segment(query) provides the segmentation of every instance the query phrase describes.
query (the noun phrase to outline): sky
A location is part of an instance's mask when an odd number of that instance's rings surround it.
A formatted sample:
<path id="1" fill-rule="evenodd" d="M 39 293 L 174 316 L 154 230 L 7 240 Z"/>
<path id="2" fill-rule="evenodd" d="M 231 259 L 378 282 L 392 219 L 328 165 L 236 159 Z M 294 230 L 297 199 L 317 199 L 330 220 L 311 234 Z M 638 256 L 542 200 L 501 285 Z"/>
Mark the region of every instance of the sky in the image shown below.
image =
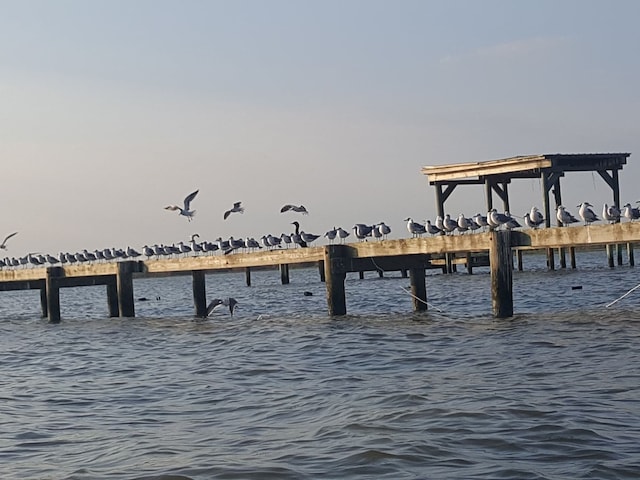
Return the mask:
<path id="1" fill-rule="evenodd" d="M 640 173 L 640 54 L 640 1 L 371 0 L 93 0 L 0 0 L 0 194 L 1 236 L 19 231 L 8 243 L 8 256 L 19 256 L 31 252 L 52 253 L 186 241 L 196 232 L 203 239 L 273 235 L 292 231 L 296 219 L 307 232 L 322 234 L 332 227 L 385 221 L 392 229 L 392 238 L 408 237 L 404 218 L 420 221 L 436 217 L 435 191 L 421 171 L 422 166 L 492 160 L 524 154 L 626 152 L 632 153 L 620 176 L 622 203 L 640 200 L 636 183 Z M 562 197 L 569 211 L 585 200 L 598 209 L 613 196 L 598 174 L 576 173 L 562 179 Z M 446 204 L 448 214 L 470 216 L 485 208 L 483 187 L 458 187 Z M 511 213 L 522 215 L 534 205 L 542 206 L 539 180 L 515 180 L 510 186 Z M 198 212 L 192 223 L 165 208 L 198 188 L 199 194 L 191 205 Z M 311 214 L 279 213 L 285 203 L 304 204 Z M 223 212 L 240 200 L 246 211 L 223 220 Z"/>

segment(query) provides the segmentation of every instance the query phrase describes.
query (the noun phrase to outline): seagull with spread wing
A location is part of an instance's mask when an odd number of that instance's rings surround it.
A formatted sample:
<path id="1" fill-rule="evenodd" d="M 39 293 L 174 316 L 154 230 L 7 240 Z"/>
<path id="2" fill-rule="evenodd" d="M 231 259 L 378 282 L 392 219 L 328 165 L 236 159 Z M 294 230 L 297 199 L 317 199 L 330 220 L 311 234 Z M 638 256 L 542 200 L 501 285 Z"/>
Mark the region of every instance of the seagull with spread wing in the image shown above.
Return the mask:
<path id="1" fill-rule="evenodd" d="M 3 241 L 0 245 L 0 249 L 5 250 L 7 250 L 6 243 L 9 239 L 16 235 L 19 232 L 15 232 L 6 236 Z"/>
<path id="2" fill-rule="evenodd" d="M 303 213 L 301 214 L 306 215 L 309 213 L 306 208 L 302 205 L 296 206 L 297 205 L 287 204 L 281 208 L 280 212 L 283 213 L 291 210 L 297 213 Z"/>
<path id="3" fill-rule="evenodd" d="M 176 205 L 171 205 L 164 207 L 167 210 L 176 211 L 174 210 L 179 210 L 179 215 L 184 215 L 190 222 L 196 212 L 195 210 L 190 210 L 190 204 L 198 194 L 199 190 L 197 190 L 187 196 L 184 200 L 183 207 Z"/>
<path id="4" fill-rule="evenodd" d="M 207 307 L 206 314 L 205 312 L 204 318 L 208 317 L 218 305 L 228 306 L 230 312 L 230 316 L 233 316 L 234 311 L 238 303 L 236 299 L 232 297 L 229 297 L 225 299 L 216 298 L 211 301 Z"/>
<path id="5" fill-rule="evenodd" d="M 245 208 L 241 207 L 241 202 L 236 202 L 230 210 L 225 211 L 223 218 L 226 220 L 232 212 L 233 213 L 244 213 L 244 209 Z"/>

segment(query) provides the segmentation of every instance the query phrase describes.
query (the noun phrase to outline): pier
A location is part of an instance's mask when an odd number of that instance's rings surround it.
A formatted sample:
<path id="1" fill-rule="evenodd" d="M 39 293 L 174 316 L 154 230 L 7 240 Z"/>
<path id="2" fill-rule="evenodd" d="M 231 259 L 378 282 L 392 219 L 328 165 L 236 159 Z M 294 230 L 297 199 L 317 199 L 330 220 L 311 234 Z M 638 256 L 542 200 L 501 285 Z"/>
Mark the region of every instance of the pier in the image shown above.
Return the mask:
<path id="1" fill-rule="evenodd" d="M 499 230 L 476 234 L 442 236 L 327 245 L 323 247 L 315 247 L 187 257 L 88 263 L 59 266 L 4 269 L 0 271 L 0 291 L 27 289 L 39 289 L 43 317 L 54 323 L 60 322 L 60 288 L 102 285 L 106 287 L 106 303 L 109 316 L 135 317 L 134 287 L 136 278 L 170 274 L 192 275 L 194 315 L 202 316 L 206 310 L 206 273 L 220 271 L 235 271 L 246 276 L 249 289 L 251 268 L 279 267 L 282 283 L 289 283 L 289 266 L 299 264 L 318 264 L 320 281 L 325 281 L 328 313 L 334 317 L 347 314 L 347 300 L 345 290 L 345 277 L 348 272 L 377 271 L 397 271 L 408 272 L 411 286 L 412 309 L 419 312 L 427 309 L 428 286 L 426 282 L 426 268 L 442 268 L 442 255 L 458 255 L 470 262 L 472 255 L 488 256 L 491 276 L 491 300 L 493 314 L 498 318 L 511 317 L 517 308 L 512 293 L 514 252 L 524 249 L 553 249 L 626 244 L 631 248 L 633 243 L 640 242 L 640 221 L 615 224 L 552 228 L 519 231 Z"/>

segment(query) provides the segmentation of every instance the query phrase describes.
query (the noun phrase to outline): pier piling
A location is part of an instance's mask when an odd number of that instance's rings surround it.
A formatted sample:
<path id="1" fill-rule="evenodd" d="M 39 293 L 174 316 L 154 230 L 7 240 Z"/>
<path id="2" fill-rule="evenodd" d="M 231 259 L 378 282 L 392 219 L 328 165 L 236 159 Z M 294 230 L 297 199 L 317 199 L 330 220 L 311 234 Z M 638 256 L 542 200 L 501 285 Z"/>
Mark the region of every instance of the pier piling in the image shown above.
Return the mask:
<path id="1" fill-rule="evenodd" d="M 201 270 L 195 270 L 191 272 L 192 274 L 192 284 L 194 303 L 195 315 L 198 317 L 205 317 L 207 308 L 206 291 L 206 285 L 205 272 Z"/>
<path id="2" fill-rule="evenodd" d="M 119 317 L 135 317 L 133 282 L 133 272 L 135 268 L 136 262 L 132 261 L 124 261 L 118 263 L 117 272 L 117 293 L 119 308 Z"/>
<path id="3" fill-rule="evenodd" d="M 334 316 L 346 315 L 346 304 L 345 281 L 346 276 L 345 255 L 346 246 L 340 245 L 326 245 L 324 252 L 325 278 L 329 315 Z"/>
<path id="4" fill-rule="evenodd" d="M 279 267 L 281 279 L 281 284 L 285 285 L 290 283 L 289 272 L 289 265 L 287 264 L 280 264 Z"/>
<path id="5" fill-rule="evenodd" d="M 427 306 L 426 277 L 424 268 L 416 267 L 409 270 L 411 290 L 413 303 L 413 311 L 423 311 L 427 310 Z"/>
<path id="6" fill-rule="evenodd" d="M 109 317 L 119 317 L 119 309 L 118 294 L 117 281 L 114 277 L 112 282 L 111 281 L 106 284 L 107 300 L 108 307 Z"/>
<path id="7" fill-rule="evenodd" d="M 63 273 L 62 267 L 47 267 L 46 272 L 45 286 L 46 292 L 46 307 L 49 323 L 59 323 L 61 319 L 59 289 L 60 289 L 59 278 Z"/>
<path id="8" fill-rule="evenodd" d="M 490 251 L 489 252 L 490 258 L 491 280 L 492 302 L 493 313 L 495 317 L 504 318 L 513 316 L 512 271 L 513 267 L 510 240 L 511 236 L 511 232 L 507 230 L 505 231 L 496 231 L 492 232 Z"/>

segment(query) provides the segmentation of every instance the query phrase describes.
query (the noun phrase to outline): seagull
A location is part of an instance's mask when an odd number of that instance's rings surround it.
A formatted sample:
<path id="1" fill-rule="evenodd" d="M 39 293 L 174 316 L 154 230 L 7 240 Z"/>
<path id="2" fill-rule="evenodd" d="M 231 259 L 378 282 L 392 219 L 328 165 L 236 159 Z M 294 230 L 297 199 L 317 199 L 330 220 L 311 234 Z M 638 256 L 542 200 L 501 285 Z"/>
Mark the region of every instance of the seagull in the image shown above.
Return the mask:
<path id="1" fill-rule="evenodd" d="M 333 243 L 333 240 L 336 238 L 337 234 L 337 230 L 335 226 L 330 230 L 328 231 L 323 235 L 329 240 L 329 243 Z"/>
<path id="2" fill-rule="evenodd" d="M 599 221 L 600 220 L 590 207 L 594 206 L 587 202 L 583 202 L 578 206 L 579 210 L 578 214 L 582 219 L 586 225 L 590 224 L 595 221 Z"/>
<path id="3" fill-rule="evenodd" d="M 290 223 L 295 226 L 295 231 L 291 236 L 293 243 L 295 243 L 301 246 L 302 247 L 307 247 L 307 246 L 306 242 L 302 239 L 300 232 L 300 228 L 299 222 L 295 221 Z"/>
<path id="4" fill-rule="evenodd" d="M 281 208 L 280 212 L 283 213 L 287 211 L 291 210 L 298 213 L 303 213 L 301 214 L 306 215 L 309 213 L 306 208 L 302 205 L 296 206 L 297 205 L 287 204 Z"/>
<path id="5" fill-rule="evenodd" d="M 164 207 L 167 210 L 176 211 L 174 210 L 179 210 L 179 215 L 183 215 L 190 221 L 197 211 L 193 210 L 190 210 L 190 204 L 196 196 L 199 190 L 197 190 L 185 197 L 184 202 L 184 206 L 182 207 L 175 205 L 171 205 Z"/>
<path id="6" fill-rule="evenodd" d="M 407 223 L 407 229 L 412 235 L 412 237 L 418 237 L 422 235 L 427 232 L 426 231 L 425 226 L 419 223 L 415 222 L 410 217 L 405 219 Z"/>
<path id="7" fill-rule="evenodd" d="M 487 216 L 488 222 L 491 227 L 498 228 L 502 225 L 512 220 L 512 217 L 505 212 L 505 214 L 500 213 L 496 212 L 498 211 L 494 208 L 489 211 Z"/>
<path id="8" fill-rule="evenodd" d="M 345 230 L 341 227 L 338 227 L 336 231 L 337 231 L 337 234 L 341 241 L 341 243 L 344 243 L 346 238 L 350 235 L 350 232 L 349 232 Z"/>
<path id="9" fill-rule="evenodd" d="M 444 220 L 443 218 L 443 223 L 444 229 L 446 233 L 450 233 L 454 232 L 458 225 L 457 221 L 451 219 L 450 214 L 446 214 Z"/>
<path id="10" fill-rule="evenodd" d="M 223 219 L 227 219 L 231 213 L 244 213 L 244 209 L 245 208 L 241 207 L 241 202 L 236 202 L 230 210 L 225 211 L 223 218 Z"/>
<path id="11" fill-rule="evenodd" d="M 307 244 L 310 244 L 320 237 L 320 235 L 313 234 L 304 232 L 305 231 L 300 231 L 301 240 Z M 280 240 L 279 237 L 278 240 Z"/>
<path id="12" fill-rule="evenodd" d="M 560 204 L 557 208 L 556 218 L 564 225 L 567 225 L 571 223 L 575 223 L 579 222 L 570 212 L 566 211 L 565 207 L 561 205 Z"/>
<path id="13" fill-rule="evenodd" d="M 372 236 L 372 231 L 374 230 L 374 226 L 367 226 L 369 225 L 358 223 L 360 224 L 355 224 L 353 228 L 352 229 L 356 237 L 361 240 L 365 240 L 366 238 L 367 237 Z"/>
<path id="14" fill-rule="evenodd" d="M 203 318 L 207 318 L 212 312 L 216 306 L 220 305 L 229 306 L 230 316 L 233 316 L 234 311 L 238 303 L 236 299 L 232 297 L 229 297 L 225 299 L 216 298 L 211 301 L 207 307 L 206 312 Z"/>
<path id="15" fill-rule="evenodd" d="M 481 226 L 484 232 L 485 228 L 485 227 L 489 226 L 487 219 L 487 216 L 484 216 L 479 213 L 475 214 L 472 218 L 480 228 Z"/>
<path id="16" fill-rule="evenodd" d="M 620 211 L 615 205 L 609 206 L 605 203 L 603 207 L 603 211 L 602 213 L 603 219 L 612 223 L 619 221 L 620 217 Z"/>
<path id="17" fill-rule="evenodd" d="M 640 209 L 632 207 L 630 203 L 626 203 L 628 204 L 625 204 L 623 210 L 622 215 L 630 221 L 632 221 L 640 218 Z"/>
<path id="18" fill-rule="evenodd" d="M 442 230 L 435 225 L 431 224 L 431 220 L 426 220 L 426 224 L 425 229 L 426 227 L 426 232 L 430 234 L 431 235 L 439 235 L 444 234 L 443 230 Z"/>
<path id="19" fill-rule="evenodd" d="M 383 239 L 386 239 L 387 237 L 391 232 L 391 228 L 383 222 L 380 222 L 376 227 L 376 229 L 381 235 Z"/>
<path id="20" fill-rule="evenodd" d="M 544 223 L 544 218 L 543 216 L 536 206 L 531 207 L 530 216 L 530 220 L 534 226 L 533 228 L 535 228 L 543 223 Z"/>
<path id="21" fill-rule="evenodd" d="M 16 235 L 19 232 L 15 232 L 6 236 L 3 241 L 0 245 L 0 249 L 5 250 L 7 250 L 6 243 L 9 239 Z"/>

